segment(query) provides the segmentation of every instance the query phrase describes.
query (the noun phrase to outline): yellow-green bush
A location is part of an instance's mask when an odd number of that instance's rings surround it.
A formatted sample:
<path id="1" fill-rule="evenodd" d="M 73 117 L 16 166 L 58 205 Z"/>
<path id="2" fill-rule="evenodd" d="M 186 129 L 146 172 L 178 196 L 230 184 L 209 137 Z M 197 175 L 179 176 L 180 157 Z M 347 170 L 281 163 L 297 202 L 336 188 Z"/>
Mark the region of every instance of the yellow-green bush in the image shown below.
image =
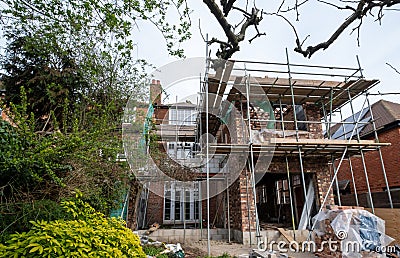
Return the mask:
<path id="1" fill-rule="evenodd" d="M 97 212 L 89 205 L 79 199 L 75 201 L 66 201 L 62 203 L 63 208 L 74 217 L 74 220 L 36 221 L 32 221 L 33 226 L 30 231 L 21 233 L 11 234 L 5 245 L 0 243 L 0 257 L 146 257 L 140 245 L 139 238 L 131 231 L 123 226 L 123 221 L 113 218 L 105 218 L 103 214 Z"/>

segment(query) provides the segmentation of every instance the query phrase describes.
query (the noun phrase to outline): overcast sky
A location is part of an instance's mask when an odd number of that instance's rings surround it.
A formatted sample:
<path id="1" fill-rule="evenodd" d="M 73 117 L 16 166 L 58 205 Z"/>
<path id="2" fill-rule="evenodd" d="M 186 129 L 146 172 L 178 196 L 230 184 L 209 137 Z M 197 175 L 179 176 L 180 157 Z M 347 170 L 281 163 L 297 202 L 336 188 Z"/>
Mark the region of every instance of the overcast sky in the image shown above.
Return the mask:
<path id="1" fill-rule="evenodd" d="M 309 60 L 294 52 L 295 42 L 295 36 L 289 25 L 280 18 L 275 16 L 264 16 L 260 29 L 266 36 L 256 39 L 249 45 L 246 40 L 241 46 L 241 51 L 234 54 L 233 59 L 239 59 L 272 62 L 286 62 L 285 48 L 289 49 L 290 63 L 311 64 L 330 66 L 358 67 L 356 58 L 358 54 L 366 79 L 378 79 L 382 82 L 370 92 L 397 92 L 400 76 L 385 63 L 389 63 L 400 70 L 400 11 L 386 11 L 381 25 L 372 17 L 364 19 L 360 34 L 360 47 L 357 46 L 357 32 L 350 35 L 351 29 L 346 30 L 331 47 L 324 51 L 317 52 Z M 344 20 L 350 13 L 350 11 L 340 11 L 333 7 L 312 0 L 300 10 L 300 21 L 296 22 L 293 16 L 291 18 L 297 28 L 300 38 L 311 35 L 304 45 L 319 43 L 328 39 L 332 33 Z M 208 33 L 209 38 L 216 37 L 225 41 L 223 32 L 215 19 L 209 12 L 205 4 L 198 0 L 188 0 L 189 6 L 192 10 L 191 16 L 193 37 L 181 45 L 187 57 L 205 57 L 205 46 L 198 27 L 199 21 L 203 35 Z M 138 57 L 146 59 L 157 67 L 162 66 L 178 59 L 168 55 L 162 35 L 150 25 L 139 23 L 140 31 L 137 35 L 136 39 L 139 46 Z M 268 1 L 257 1 L 264 4 L 257 6 L 268 12 L 276 10 L 281 1 L 270 0 Z M 400 103 L 400 95 L 393 95 L 389 96 L 371 97 L 372 103 L 382 98 Z M 251 28 L 248 32 L 249 39 L 255 34 Z M 361 99 L 355 102 L 360 106 Z M 215 56 L 215 48 L 211 56 Z"/>

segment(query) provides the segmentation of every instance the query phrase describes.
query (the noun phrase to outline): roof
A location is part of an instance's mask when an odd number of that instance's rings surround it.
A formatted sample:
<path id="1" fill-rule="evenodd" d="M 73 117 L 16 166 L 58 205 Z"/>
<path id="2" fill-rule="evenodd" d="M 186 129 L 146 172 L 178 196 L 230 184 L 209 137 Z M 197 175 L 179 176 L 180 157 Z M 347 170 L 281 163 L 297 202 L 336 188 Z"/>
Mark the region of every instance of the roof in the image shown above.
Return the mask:
<path id="1" fill-rule="evenodd" d="M 218 95 L 222 98 L 224 94 L 228 94 L 227 101 L 231 101 L 242 99 L 246 94 L 247 82 L 250 90 L 250 95 L 265 94 L 271 102 L 276 103 L 289 104 L 293 103 L 292 95 L 293 95 L 295 104 L 315 103 L 320 104 L 324 104 L 327 111 L 335 110 L 347 104 L 350 101 L 349 92 L 352 100 L 380 82 L 375 79 L 369 80 L 361 78 L 356 80 L 340 81 L 335 81 L 293 78 L 263 77 L 252 77 L 249 83 L 244 76 L 231 76 L 225 81 L 221 81 L 217 75 L 209 76 L 208 87 L 208 93 Z M 233 87 L 226 92 L 228 81 L 233 83 Z M 330 106 L 331 102 L 332 97 L 332 107 Z M 215 103 L 211 100 L 210 104 Z M 220 103 L 216 102 L 217 107 Z"/>
<path id="2" fill-rule="evenodd" d="M 357 121 L 366 122 L 370 122 L 373 115 L 375 122 L 375 126 L 377 130 L 381 130 L 386 128 L 395 123 L 400 122 L 400 104 L 392 102 L 385 100 L 380 100 L 375 103 L 371 105 L 372 117 L 368 107 L 363 109 L 362 111 L 357 112 L 354 116 L 350 116 L 344 120 L 347 122 L 352 122 Z M 344 125 L 346 132 L 344 132 L 342 124 L 339 123 L 331 127 L 332 138 L 337 139 L 343 139 L 343 136 L 346 135 L 344 138 L 348 139 L 356 124 L 348 124 Z M 358 125 L 359 132 L 360 136 L 367 136 L 373 132 L 373 125 L 371 123 L 367 124 L 362 124 Z M 360 119 L 358 117 L 361 115 Z"/>
<path id="3" fill-rule="evenodd" d="M 375 126 L 377 130 L 381 130 L 395 122 L 400 121 L 400 104 L 385 100 L 382 99 L 377 102 L 373 103 L 371 107 L 373 116 L 375 120 Z M 364 127 L 364 129 L 360 131 L 360 136 L 364 136 L 369 134 L 373 132 L 373 127 L 370 123 Z M 365 115 L 365 117 L 371 116 L 369 110 Z"/>

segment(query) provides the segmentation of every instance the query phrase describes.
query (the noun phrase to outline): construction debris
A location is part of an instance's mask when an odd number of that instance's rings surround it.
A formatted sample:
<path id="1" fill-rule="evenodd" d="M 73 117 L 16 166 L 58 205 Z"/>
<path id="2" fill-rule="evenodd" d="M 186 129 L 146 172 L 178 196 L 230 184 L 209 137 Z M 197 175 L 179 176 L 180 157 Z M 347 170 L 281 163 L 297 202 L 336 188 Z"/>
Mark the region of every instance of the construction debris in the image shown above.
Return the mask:
<path id="1" fill-rule="evenodd" d="M 332 206 L 317 214 L 313 219 L 315 224 L 314 235 L 314 240 L 317 250 L 316 255 L 320 257 L 338 257 L 342 258 L 375 257 L 386 257 L 386 250 L 389 244 L 395 240 L 385 234 L 385 221 L 360 207 L 348 207 Z"/>
<path id="2" fill-rule="evenodd" d="M 181 258 L 185 257 L 185 255 L 183 250 L 180 244 L 181 243 L 176 243 L 178 244 L 166 244 L 165 246 L 166 248 L 167 249 L 160 253 L 161 254 L 169 254 L 171 253 L 175 255 L 173 256 L 177 258 Z"/>
<path id="3" fill-rule="evenodd" d="M 153 223 L 150 227 L 144 234 L 148 236 L 149 235 L 160 228 L 160 227 L 159 223 Z"/>
<path id="4" fill-rule="evenodd" d="M 287 239 L 288 242 L 291 243 L 289 242 L 293 242 L 295 241 L 293 237 L 285 231 L 286 230 L 282 228 L 278 228 L 278 230 L 285 239 Z"/>
<path id="5" fill-rule="evenodd" d="M 276 258 L 280 256 L 276 253 L 278 252 L 272 251 L 267 251 L 253 250 L 249 257 L 252 258 L 262 257 L 263 258 Z"/>

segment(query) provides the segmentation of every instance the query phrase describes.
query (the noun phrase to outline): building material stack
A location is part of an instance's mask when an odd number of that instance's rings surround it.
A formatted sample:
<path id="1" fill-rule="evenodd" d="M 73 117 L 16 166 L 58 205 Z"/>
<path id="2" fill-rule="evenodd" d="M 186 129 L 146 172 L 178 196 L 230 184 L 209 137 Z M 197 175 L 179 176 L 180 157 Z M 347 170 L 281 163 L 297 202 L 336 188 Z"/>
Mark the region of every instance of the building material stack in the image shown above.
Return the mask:
<path id="1" fill-rule="evenodd" d="M 315 224 L 314 235 L 314 240 L 317 250 L 316 255 L 320 257 L 338 257 L 342 258 L 353 257 L 386 257 L 386 248 L 394 239 L 385 234 L 385 221 L 360 207 L 344 206 L 328 206 L 327 208 L 316 215 L 313 219 Z"/>

